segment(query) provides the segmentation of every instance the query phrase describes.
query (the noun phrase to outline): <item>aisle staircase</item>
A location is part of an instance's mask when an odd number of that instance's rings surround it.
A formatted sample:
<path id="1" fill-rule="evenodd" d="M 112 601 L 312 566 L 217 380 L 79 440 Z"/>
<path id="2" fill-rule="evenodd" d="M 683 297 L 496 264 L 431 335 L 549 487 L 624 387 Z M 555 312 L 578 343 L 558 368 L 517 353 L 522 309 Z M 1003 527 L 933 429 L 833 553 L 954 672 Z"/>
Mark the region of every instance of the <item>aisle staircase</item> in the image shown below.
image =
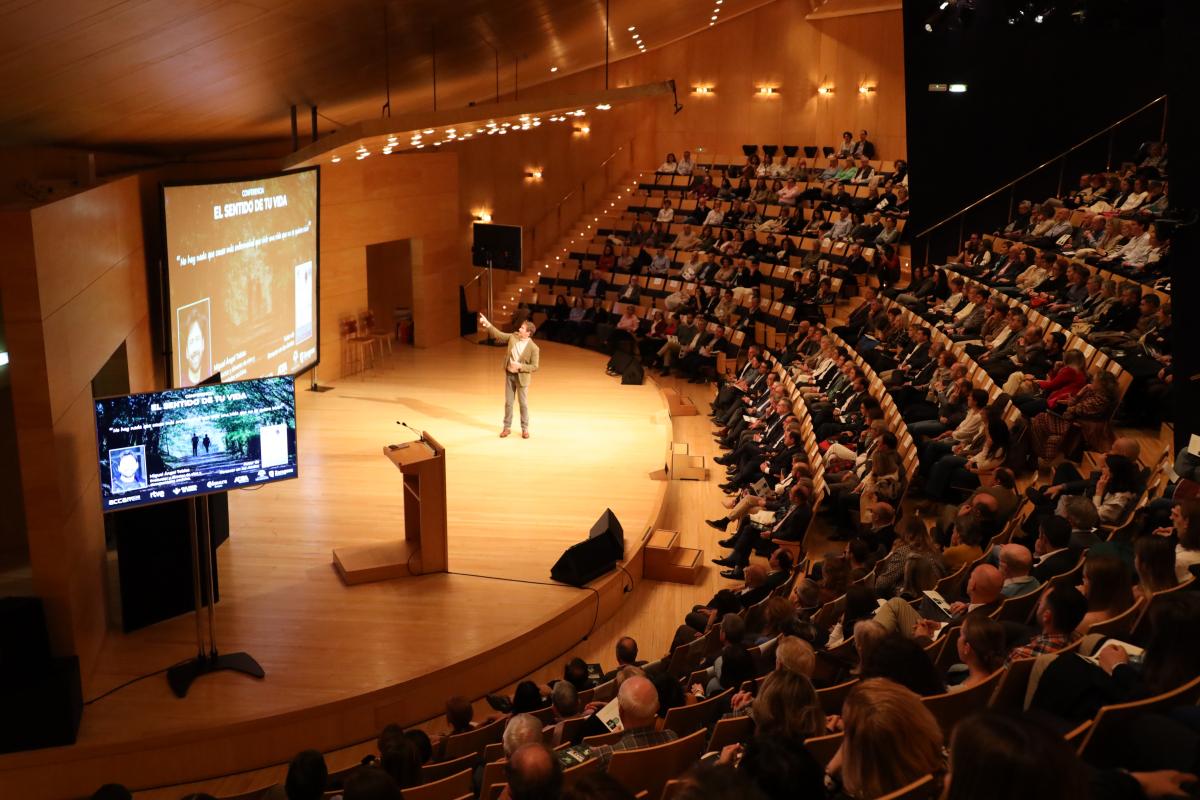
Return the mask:
<path id="1" fill-rule="evenodd" d="M 539 288 L 539 279 L 545 274 L 557 275 L 559 266 L 567 261 L 572 248 L 583 250 L 585 245 L 591 242 L 595 234 L 595 228 L 603 213 L 614 211 L 618 213 L 627 205 L 643 174 L 653 175 L 639 172 L 625 177 L 615 182 L 613 188 L 608 192 L 588 211 L 584 213 L 566 233 L 542 252 L 538 258 L 526 264 L 521 273 L 494 272 L 495 277 L 510 276 L 507 284 L 495 286 L 493 323 L 503 330 L 508 330 L 520 303 L 536 303 L 540 292 L 544 292 L 545 288 Z"/>

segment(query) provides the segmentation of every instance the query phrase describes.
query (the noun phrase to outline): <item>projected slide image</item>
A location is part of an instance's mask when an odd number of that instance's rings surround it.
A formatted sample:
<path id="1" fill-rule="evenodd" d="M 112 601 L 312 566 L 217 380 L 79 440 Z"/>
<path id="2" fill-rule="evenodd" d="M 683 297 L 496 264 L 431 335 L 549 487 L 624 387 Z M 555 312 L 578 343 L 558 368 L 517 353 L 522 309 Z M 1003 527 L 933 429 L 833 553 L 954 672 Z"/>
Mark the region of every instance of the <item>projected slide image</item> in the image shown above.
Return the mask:
<path id="1" fill-rule="evenodd" d="M 295 329 L 294 340 L 296 344 L 302 343 L 313 337 L 314 325 L 314 316 L 313 299 L 315 295 L 312 278 L 312 261 L 307 261 L 295 267 Z"/>
<path id="2" fill-rule="evenodd" d="M 211 318 L 209 298 L 205 298 L 177 310 L 177 328 L 180 332 L 183 346 L 179 352 L 179 385 L 185 386 L 197 385 L 212 375 L 212 360 L 209 345 L 211 338 Z"/>
<path id="3" fill-rule="evenodd" d="M 223 382 L 303 370 L 317 362 L 318 171 L 311 169 L 251 180 L 163 188 L 169 298 L 171 307 L 178 311 L 172 320 L 176 387 L 196 384 L 190 353 L 193 338 L 182 311 L 206 302 L 208 321 L 206 376 L 220 371 Z"/>
<path id="4" fill-rule="evenodd" d="M 101 466 L 103 507 L 107 510 L 219 491 L 297 476 L 294 379 L 289 376 L 217 385 L 210 385 L 96 400 L 98 448 Z"/>

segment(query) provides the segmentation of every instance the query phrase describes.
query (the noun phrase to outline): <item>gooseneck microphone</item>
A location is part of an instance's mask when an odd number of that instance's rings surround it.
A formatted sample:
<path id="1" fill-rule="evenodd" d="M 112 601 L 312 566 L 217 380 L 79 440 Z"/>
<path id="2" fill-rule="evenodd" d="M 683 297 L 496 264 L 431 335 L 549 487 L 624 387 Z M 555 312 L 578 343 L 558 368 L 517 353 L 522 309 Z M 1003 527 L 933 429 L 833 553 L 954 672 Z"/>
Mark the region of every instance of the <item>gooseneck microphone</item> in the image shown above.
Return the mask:
<path id="1" fill-rule="evenodd" d="M 410 430 L 417 434 L 418 440 L 423 442 L 424 438 L 422 433 L 405 422 L 399 420 L 395 420 L 396 424 L 400 425 Z"/>

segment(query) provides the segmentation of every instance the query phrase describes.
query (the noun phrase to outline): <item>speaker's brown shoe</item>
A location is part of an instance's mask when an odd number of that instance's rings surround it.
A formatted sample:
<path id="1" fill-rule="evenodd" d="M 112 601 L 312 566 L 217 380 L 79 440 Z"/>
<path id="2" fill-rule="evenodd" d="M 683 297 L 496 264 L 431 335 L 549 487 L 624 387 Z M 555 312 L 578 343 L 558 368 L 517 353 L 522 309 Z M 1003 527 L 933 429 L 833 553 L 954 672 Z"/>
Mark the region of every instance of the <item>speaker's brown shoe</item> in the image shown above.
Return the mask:
<path id="1" fill-rule="evenodd" d="M 528 430 L 523 430 L 521 435 L 523 439 L 527 439 L 530 438 L 530 434 Z"/>
<path id="2" fill-rule="evenodd" d="M 499 433 L 500 438 L 505 438 L 509 436 L 511 432 L 510 428 L 505 428 Z"/>

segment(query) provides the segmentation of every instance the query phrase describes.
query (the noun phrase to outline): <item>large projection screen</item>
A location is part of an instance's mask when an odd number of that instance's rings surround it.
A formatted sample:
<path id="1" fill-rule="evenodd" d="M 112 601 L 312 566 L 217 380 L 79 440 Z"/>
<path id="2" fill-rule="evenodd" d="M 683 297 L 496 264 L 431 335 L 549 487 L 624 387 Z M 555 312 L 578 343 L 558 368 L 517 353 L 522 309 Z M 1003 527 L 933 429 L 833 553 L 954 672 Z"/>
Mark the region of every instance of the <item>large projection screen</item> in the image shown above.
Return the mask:
<path id="1" fill-rule="evenodd" d="M 166 248 L 169 328 L 172 347 L 172 386 L 193 386 L 220 372 L 222 382 L 296 374 L 319 363 L 318 253 L 319 173 L 316 167 L 267 177 L 212 183 L 162 186 L 162 201 Z"/>

